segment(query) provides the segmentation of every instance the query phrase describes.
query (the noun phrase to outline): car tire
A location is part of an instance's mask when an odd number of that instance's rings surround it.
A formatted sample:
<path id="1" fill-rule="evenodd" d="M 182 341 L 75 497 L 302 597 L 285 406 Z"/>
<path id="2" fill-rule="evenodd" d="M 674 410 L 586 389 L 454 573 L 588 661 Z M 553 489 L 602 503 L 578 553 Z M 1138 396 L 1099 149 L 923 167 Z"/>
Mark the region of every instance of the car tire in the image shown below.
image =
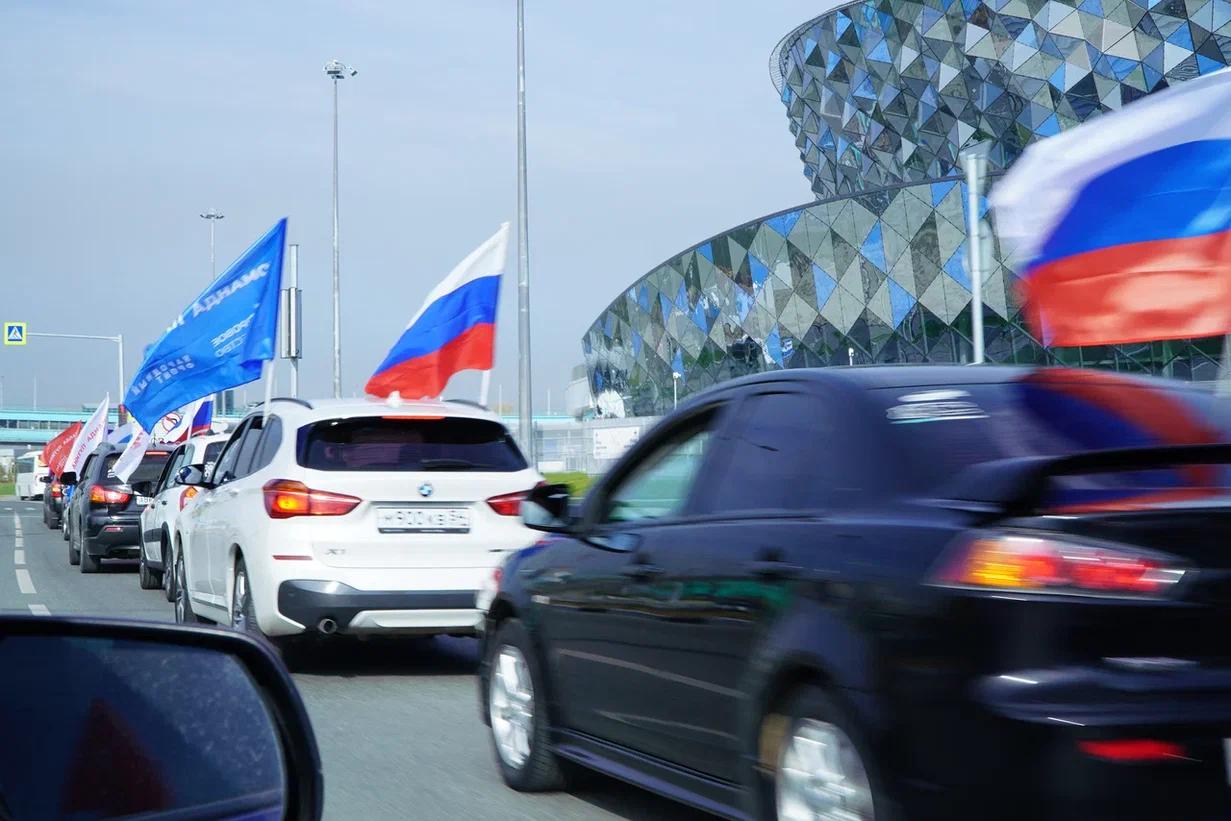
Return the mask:
<path id="1" fill-rule="evenodd" d="M 153 570 L 148 566 L 145 554 L 144 545 L 139 550 L 139 584 L 142 589 L 148 590 L 159 589 L 163 586 L 162 577 L 163 574 Z"/>
<path id="2" fill-rule="evenodd" d="M 174 570 L 174 562 L 170 561 L 165 537 L 162 542 L 162 558 L 164 570 L 162 574 L 162 586 L 166 600 L 174 603 L 176 594 L 176 578 Z"/>
<path id="3" fill-rule="evenodd" d="M 97 557 L 91 556 L 87 551 L 83 537 L 78 551 L 80 572 L 84 574 L 98 573 L 101 566 L 101 560 Z"/>
<path id="4" fill-rule="evenodd" d="M 506 784 L 513 789 L 524 792 L 536 792 L 560 789 L 565 785 L 565 772 L 560 761 L 550 747 L 547 699 L 541 667 L 523 624 L 518 619 L 509 619 L 501 624 L 492 643 L 488 658 L 487 697 L 488 716 L 497 765 Z"/>
<path id="5" fill-rule="evenodd" d="M 839 817 L 867 821 L 887 821 L 898 817 L 886 792 L 870 746 L 857 722 L 853 721 L 839 703 L 819 686 L 805 686 L 792 693 L 778 711 L 786 721 L 774 764 L 772 782 L 764 803 L 765 818 L 780 821 L 823 816 L 822 808 Z M 817 767 L 817 750 L 834 750 L 838 753 L 823 755 L 824 765 Z"/>
<path id="6" fill-rule="evenodd" d="M 80 562 L 80 553 L 76 548 L 70 534 L 64 536 L 68 542 L 68 552 L 69 564 L 72 566 L 77 566 Z"/>
<path id="7" fill-rule="evenodd" d="M 199 624 L 203 622 L 193 611 L 186 583 L 183 555 L 182 551 L 177 553 L 174 569 L 176 594 L 174 599 L 175 609 L 175 622 L 183 624 Z"/>

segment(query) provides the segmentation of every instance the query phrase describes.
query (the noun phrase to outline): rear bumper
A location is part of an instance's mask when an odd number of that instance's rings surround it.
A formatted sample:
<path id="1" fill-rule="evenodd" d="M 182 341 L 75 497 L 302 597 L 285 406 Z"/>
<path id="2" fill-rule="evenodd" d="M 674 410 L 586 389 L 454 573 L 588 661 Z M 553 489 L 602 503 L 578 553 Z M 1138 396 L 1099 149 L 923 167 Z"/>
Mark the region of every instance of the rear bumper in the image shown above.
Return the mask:
<path id="1" fill-rule="evenodd" d="M 362 591 L 335 581 L 311 580 L 287 580 L 278 586 L 278 611 L 283 617 L 312 630 L 325 618 L 336 623 L 339 632 L 356 633 L 382 632 L 420 634 L 456 633 L 475 634 L 482 614 L 475 607 L 476 590 L 442 591 Z"/>
<path id="2" fill-rule="evenodd" d="M 899 751 L 913 761 L 899 759 L 894 769 L 924 777 L 906 780 L 931 786 L 908 797 L 909 818 L 995 817 L 1009 819 L 1207 819 L 1231 817 L 1231 791 L 1227 739 L 1231 739 L 1231 670 L 1205 668 L 1191 664 L 1172 669 L 1126 670 L 1107 665 L 1016 671 L 971 681 L 970 700 L 915 705 L 913 725 L 907 733 L 913 751 Z M 1141 753 L 1143 741 L 1155 752 Z"/>
<path id="3" fill-rule="evenodd" d="M 140 542 L 140 526 L 139 519 L 129 516 L 115 516 L 91 514 L 88 518 L 86 531 L 82 539 L 84 551 L 91 556 L 110 558 L 136 558 Z"/>

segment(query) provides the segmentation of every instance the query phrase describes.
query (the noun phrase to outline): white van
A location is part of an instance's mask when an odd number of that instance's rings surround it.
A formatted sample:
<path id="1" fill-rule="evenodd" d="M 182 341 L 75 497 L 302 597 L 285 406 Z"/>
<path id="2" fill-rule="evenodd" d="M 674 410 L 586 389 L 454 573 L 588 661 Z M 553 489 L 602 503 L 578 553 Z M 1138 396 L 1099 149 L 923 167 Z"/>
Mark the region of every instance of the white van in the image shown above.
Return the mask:
<path id="1" fill-rule="evenodd" d="M 42 458 L 41 450 L 27 452 L 16 459 L 16 495 L 22 500 L 42 499 L 46 486 L 42 479 L 49 475 L 49 470 Z"/>

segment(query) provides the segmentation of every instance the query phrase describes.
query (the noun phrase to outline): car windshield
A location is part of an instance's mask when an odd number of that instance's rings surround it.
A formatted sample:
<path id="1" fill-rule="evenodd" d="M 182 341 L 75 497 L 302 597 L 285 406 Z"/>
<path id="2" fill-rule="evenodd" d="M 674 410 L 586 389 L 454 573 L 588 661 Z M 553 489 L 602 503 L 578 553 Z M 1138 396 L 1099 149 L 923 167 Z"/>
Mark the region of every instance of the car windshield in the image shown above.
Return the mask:
<path id="1" fill-rule="evenodd" d="M 145 481 L 154 481 L 158 479 L 171 453 L 164 451 L 148 451 L 129 479 L 128 484 L 133 484 Z M 105 485 L 114 485 L 125 484 L 114 474 L 113 469 L 121 454 L 115 453 L 107 456 L 104 465 L 104 474 L 99 483 Z"/>
<path id="2" fill-rule="evenodd" d="M 892 430 L 890 444 L 904 454 L 917 486 L 937 489 L 974 464 L 1007 458 L 1060 456 L 1097 450 L 1215 444 L 1230 441 L 1231 405 L 1205 392 L 1190 388 L 1162 387 L 1099 373 L 1057 370 L 1033 372 L 1021 380 L 1007 383 L 879 389 L 872 392 Z M 1231 470 L 1220 464 L 1057 477 L 1045 501 L 1049 507 L 1083 506 L 1130 501 L 1177 501 L 1225 496 L 1231 488 Z"/>
<path id="3" fill-rule="evenodd" d="M 506 429 L 500 424 L 489 420 L 465 418 L 430 418 L 363 417 L 323 421 L 300 428 L 298 436 L 297 457 L 300 465 L 311 469 L 329 471 L 461 471 L 512 472 L 526 469 L 527 463 Z"/>

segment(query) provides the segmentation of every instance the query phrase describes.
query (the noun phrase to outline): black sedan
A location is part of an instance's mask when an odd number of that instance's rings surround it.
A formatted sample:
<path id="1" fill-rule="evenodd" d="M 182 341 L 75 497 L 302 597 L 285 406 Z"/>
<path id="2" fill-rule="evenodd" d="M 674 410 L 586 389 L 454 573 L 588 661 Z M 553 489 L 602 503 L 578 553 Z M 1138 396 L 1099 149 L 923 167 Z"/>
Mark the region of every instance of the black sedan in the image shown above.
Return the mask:
<path id="1" fill-rule="evenodd" d="M 1091 371 L 923 366 L 785 371 L 724 384 L 679 406 L 619 462 L 573 513 L 560 487 L 540 487 L 522 507 L 526 523 L 552 534 L 504 563 L 486 621 L 480 691 L 503 778 L 516 790 L 558 787 L 571 766 L 596 769 L 726 817 L 796 819 L 975 818 L 1226 818 L 1231 811 L 1228 752 L 1231 748 L 1231 493 L 1231 406 L 1190 385 Z"/>

